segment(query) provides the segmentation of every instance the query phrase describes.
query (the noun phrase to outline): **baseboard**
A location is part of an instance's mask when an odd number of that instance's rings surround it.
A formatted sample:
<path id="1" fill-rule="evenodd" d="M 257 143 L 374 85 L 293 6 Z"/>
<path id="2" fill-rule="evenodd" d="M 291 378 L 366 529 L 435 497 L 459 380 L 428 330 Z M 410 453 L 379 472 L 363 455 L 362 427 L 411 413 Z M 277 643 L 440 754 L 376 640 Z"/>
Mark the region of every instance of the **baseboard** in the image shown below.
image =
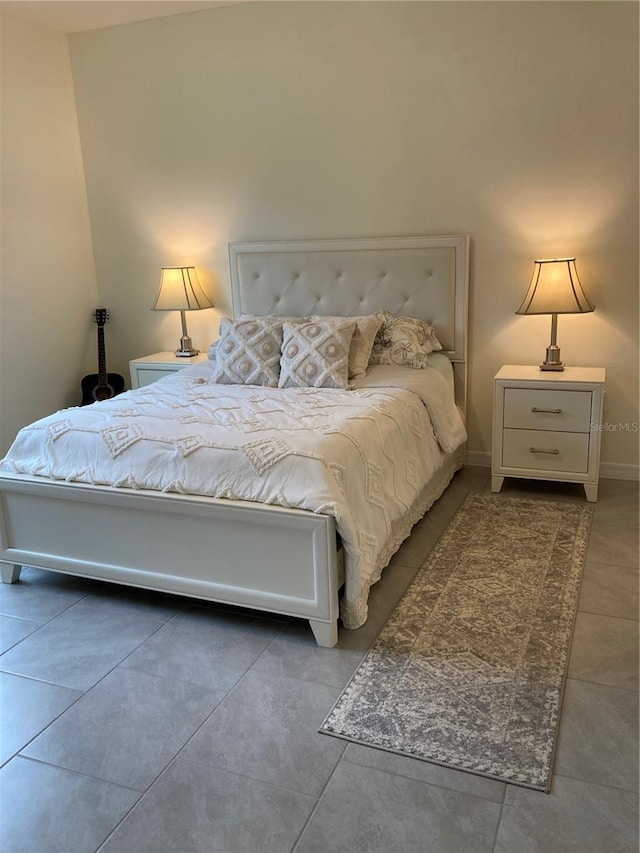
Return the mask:
<path id="1" fill-rule="evenodd" d="M 635 481 L 640 481 L 640 468 L 635 465 L 631 465 L 616 463 L 608 463 L 602 462 L 600 469 L 600 478 Z M 467 451 L 466 460 L 467 465 L 491 468 L 491 453 L 479 451 Z"/>
<path id="2" fill-rule="evenodd" d="M 638 466 L 615 463 L 606 463 L 602 462 L 600 468 L 600 477 L 611 479 L 636 481 L 640 480 L 640 469 Z"/>
<path id="3" fill-rule="evenodd" d="M 467 451 L 466 458 L 466 464 L 468 465 L 491 468 L 491 453 L 476 451 Z"/>

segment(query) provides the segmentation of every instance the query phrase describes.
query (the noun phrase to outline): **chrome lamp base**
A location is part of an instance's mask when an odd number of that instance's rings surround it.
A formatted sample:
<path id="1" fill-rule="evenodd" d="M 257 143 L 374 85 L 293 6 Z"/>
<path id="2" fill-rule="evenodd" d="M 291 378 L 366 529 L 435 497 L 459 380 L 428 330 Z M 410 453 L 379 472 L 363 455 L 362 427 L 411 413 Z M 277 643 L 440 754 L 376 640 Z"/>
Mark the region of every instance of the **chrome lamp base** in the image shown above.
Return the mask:
<path id="1" fill-rule="evenodd" d="M 192 357 L 199 354 L 199 350 L 193 348 L 191 338 L 188 334 L 186 321 L 185 310 L 180 311 L 181 316 L 182 336 L 180 339 L 180 348 L 174 352 L 177 357 Z"/>
<path id="2" fill-rule="evenodd" d="M 557 314 L 552 314 L 551 335 L 551 341 L 546 350 L 546 359 L 540 366 L 540 370 L 545 371 L 564 371 L 564 365 L 560 357 L 560 349 L 557 345 Z"/>
<path id="3" fill-rule="evenodd" d="M 180 348 L 174 352 L 177 357 L 191 357 L 199 354 L 199 350 L 192 348 L 192 339 L 188 336 L 183 336 L 180 340 Z"/>
<path id="4" fill-rule="evenodd" d="M 546 360 L 540 364 L 540 369 L 544 371 L 564 371 L 564 364 L 560 358 L 560 348 L 556 346 L 549 346 L 546 351 Z"/>

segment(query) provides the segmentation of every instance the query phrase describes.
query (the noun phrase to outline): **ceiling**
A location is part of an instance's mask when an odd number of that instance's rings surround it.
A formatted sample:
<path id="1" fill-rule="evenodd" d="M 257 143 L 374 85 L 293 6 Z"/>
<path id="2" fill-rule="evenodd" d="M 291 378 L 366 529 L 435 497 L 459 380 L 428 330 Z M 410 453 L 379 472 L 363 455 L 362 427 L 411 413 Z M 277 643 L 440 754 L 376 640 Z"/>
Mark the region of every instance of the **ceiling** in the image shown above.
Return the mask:
<path id="1" fill-rule="evenodd" d="M 247 0 L 1 0 L 0 5 L 2 10 L 33 23 L 67 33 L 89 30 L 197 11 L 214 7 L 233 5 Z"/>

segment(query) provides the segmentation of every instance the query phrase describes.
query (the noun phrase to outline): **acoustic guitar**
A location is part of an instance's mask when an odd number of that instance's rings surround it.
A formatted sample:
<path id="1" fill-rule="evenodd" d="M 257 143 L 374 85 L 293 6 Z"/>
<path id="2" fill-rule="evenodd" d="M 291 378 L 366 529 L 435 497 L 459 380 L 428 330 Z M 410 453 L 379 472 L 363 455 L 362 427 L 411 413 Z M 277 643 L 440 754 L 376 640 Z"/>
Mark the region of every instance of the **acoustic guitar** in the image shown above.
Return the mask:
<path id="1" fill-rule="evenodd" d="M 106 309 L 100 308 L 95 311 L 95 321 L 97 325 L 98 341 L 98 373 L 86 375 L 81 381 L 82 400 L 81 405 L 82 406 L 98 401 L 109 399 L 125 391 L 125 383 L 123 377 L 116 373 L 107 372 L 104 333 L 104 327 L 109 318 L 109 313 Z"/>

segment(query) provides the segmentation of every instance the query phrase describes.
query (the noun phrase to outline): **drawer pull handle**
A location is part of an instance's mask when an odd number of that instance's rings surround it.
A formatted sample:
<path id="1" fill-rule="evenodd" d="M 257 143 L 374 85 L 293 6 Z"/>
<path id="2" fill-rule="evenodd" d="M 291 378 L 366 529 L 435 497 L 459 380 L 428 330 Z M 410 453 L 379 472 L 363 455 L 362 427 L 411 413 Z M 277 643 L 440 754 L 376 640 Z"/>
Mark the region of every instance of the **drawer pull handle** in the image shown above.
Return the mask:
<path id="1" fill-rule="evenodd" d="M 539 449 L 534 447 L 530 447 L 529 450 L 530 453 L 540 453 L 553 455 L 557 455 L 560 453 L 559 449 L 553 449 L 549 450 L 545 449 Z"/>
<path id="2" fill-rule="evenodd" d="M 532 413 L 541 413 L 562 414 L 562 408 L 549 409 L 545 409 L 534 407 L 532 407 L 531 410 Z"/>

